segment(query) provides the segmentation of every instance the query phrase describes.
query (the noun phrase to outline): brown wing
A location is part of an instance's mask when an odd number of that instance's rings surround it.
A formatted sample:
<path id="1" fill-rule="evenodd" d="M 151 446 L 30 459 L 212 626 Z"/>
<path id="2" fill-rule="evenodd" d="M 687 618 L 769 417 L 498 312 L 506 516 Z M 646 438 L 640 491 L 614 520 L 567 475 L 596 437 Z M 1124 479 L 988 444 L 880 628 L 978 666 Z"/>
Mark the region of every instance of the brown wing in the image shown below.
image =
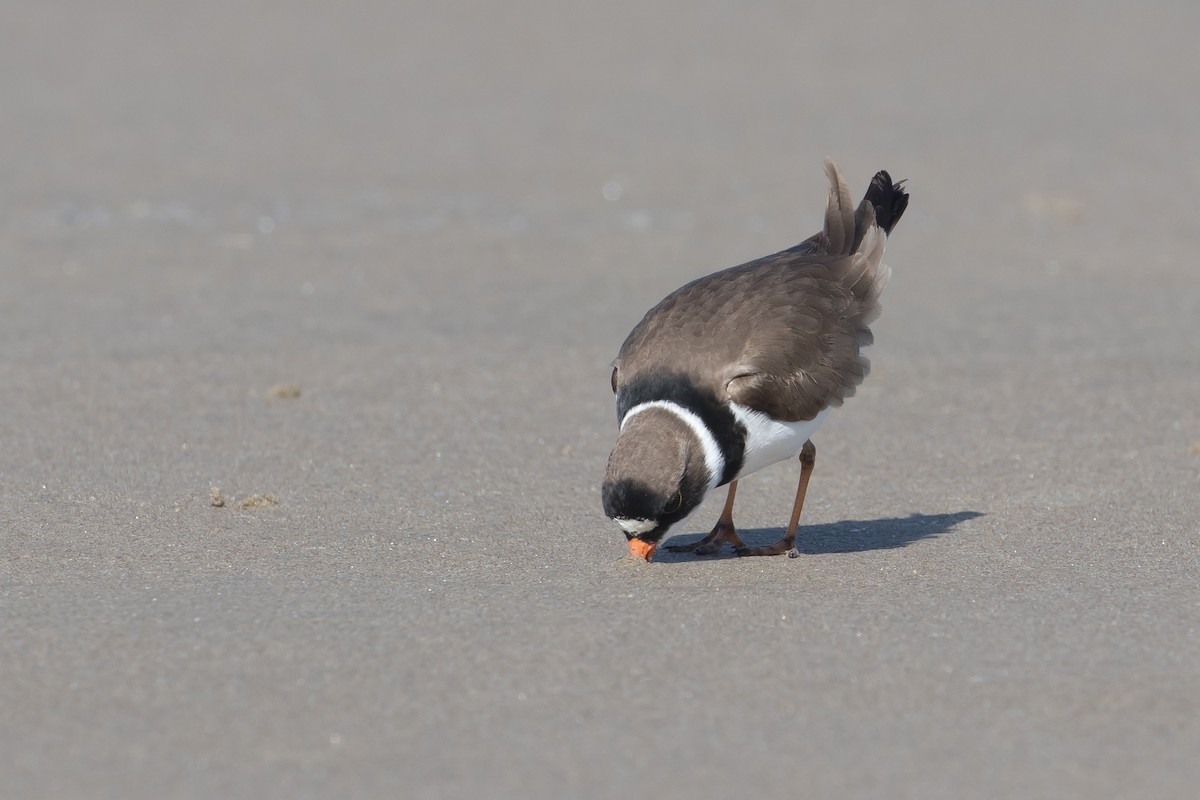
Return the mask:
<path id="1" fill-rule="evenodd" d="M 825 407 L 840 405 L 863 379 L 870 365 L 858 351 L 870 341 L 869 320 L 876 313 L 877 303 L 862 301 L 853 290 L 855 269 L 863 266 L 862 256 L 794 256 L 784 253 L 708 276 L 683 287 L 650 312 L 628 338 L 617 361 L 617 384 L 646 373 L 681 373 L 727 398 L 781 420 L 810 420 Z"/>
<path id="2" fill-rule="evenodd" d="M 859 349 L 872 341 L 868 325 L 879 313 L 878 297 L 889 272 L 880 262 L 885 237 L 876 222 L 873 206 L 865 201 L 852 211 L 840 174 L 828 164 L 831 186 L 825 230 L 792 249 L 698 279 L 676 291 L 651 310 L 627 338 L 615 363 L 614 390 L 640 375 L 658 373 L 681 374 L 729 399 L 783 420 L 809 420 L 827 406 L 837 406 L 856 389 L 870 367 Z"/>
<path id="3" fill-rule="evenodd" d="M 731 400 L 780 420 L 793 421 L 813 419 L 823 408 L 840 406 L 846 397 L 850 397 L 869 371 L 869 362 L 859 351 L 872 340 L 867 321 L 875 309 L 857 299 L 844 276 L 855 267 L 854 257 L 814 259 L 792 269 L 793 273 L 780 282 L 777 293 L 756 315 L 759 321 L 746 339 L 739 364 L 724 385 Z"/>

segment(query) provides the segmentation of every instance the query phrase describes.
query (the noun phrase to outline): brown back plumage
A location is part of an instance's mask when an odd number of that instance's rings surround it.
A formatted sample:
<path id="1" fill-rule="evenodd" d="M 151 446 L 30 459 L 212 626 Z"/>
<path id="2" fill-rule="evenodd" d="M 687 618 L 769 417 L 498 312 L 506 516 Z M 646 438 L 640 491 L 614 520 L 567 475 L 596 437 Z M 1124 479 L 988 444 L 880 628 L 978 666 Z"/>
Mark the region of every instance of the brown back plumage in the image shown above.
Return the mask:
<path id="1" fill-rule="evenodd" d="M 900 184 L 893 184 L 886 172 L 877 173 L 863 201 L 855 208 L 840 172 L 830 160 L 824 165 L 830 182 L 824 230 L 793 248 L 695 280 L 671 294 L 649 311 L 627 338 L 614 364 L 613 391 L 638 378 L 659 373 L 681 375 L 717 395 L 786 421 L 810 420 L 826 406 L 839 406 L 866 376 L 870 363 L 859 351 L 873 340 L 868 326 L 880 313 L 879 296 L 891 272 L 881 261 L 887 234 L 903 214 L 908 197 Z"/>

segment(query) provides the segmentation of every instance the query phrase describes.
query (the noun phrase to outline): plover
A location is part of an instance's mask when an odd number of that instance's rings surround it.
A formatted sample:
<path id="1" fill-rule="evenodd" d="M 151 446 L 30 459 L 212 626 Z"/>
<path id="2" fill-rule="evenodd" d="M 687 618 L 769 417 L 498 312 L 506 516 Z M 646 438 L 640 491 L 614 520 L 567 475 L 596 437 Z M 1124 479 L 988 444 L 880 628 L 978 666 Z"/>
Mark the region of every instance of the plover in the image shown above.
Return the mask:
<path id="1" fill-rule="evenodd" d="M 810 437 L 866 376 L 870 363 L 859 351 L 873 340 L 868 326 L 880 313 L 879 297 L 891 272 L 881 261 L 887 236 L 905 211 L 909 194 L 883 170 L 874 176 L 863 200 L 855 208 L 843 176 L 830 160 L 824 164 L 830 185 L 823 231 L 789 249 L 697 279 L 675 291 L 651 309 L 628 336 L 613 364 L 612 381 L 620 433 L 607 465 L 602 491 L 604 511 L 625 531 L 631 554 L 649 561 L 666 531 L 696 508 L 710 490 L 729 484 L 725 506 L 712 532 L 697 542 L 669 549 L 714 555 L 728 542 L 739 556 L 787 554 L 796 557 L 795 534 L 816 455 Z M 783 539 L 766 547 L 746 547 L 734 528 L 732 513 L 738 480 L 771 464 L 798 456 L 801 470 L 792 513 Z"/>

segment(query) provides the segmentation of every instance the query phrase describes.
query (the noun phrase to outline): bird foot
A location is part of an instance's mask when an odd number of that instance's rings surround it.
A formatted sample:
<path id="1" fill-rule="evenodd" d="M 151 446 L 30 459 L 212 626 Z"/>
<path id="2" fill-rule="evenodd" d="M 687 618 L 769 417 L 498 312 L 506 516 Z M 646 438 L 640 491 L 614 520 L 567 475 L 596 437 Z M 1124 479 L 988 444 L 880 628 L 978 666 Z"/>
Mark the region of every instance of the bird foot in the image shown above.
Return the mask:
<path id="1" fill-rule="evenodd" d="M 736 550 L 746 549 L 736 530 L 732 524 L 718 521 L 711 533 L 701 539 L 691 543 L 680 545 L 671 545 L 666 548 L 673 552 L 692 552 L 700 556 L 708 556 L 717 554 L 725 544 L 729 544 Z"/>
<path id="2" fill-rule="evenodd" d="M 796 558 L 800 555 L 797 549 L 794 545 L 794 538 L 785 538 L 770 545 L 750 548 L 742 546 L 736 549 L 736 555 L 740 557 L 755 556 L 767 556 L 785 554 L 790 558 Z"/>

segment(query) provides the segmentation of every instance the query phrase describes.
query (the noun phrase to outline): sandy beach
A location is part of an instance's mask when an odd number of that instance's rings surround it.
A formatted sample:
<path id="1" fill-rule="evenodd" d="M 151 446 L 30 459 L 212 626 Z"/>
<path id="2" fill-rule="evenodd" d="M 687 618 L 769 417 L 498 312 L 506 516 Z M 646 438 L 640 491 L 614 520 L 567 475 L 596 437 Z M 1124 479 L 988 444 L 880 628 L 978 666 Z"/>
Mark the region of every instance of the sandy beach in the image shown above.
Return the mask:
<path id="1" fill-rule="evenodd" d="M 6 798 L 1050 798 L 1193 798 L 1200 783 L 1200 322 L 1200 110 L 1199 5 L 1061 3 L 971 8 L 927 0 L 905 5 L 681 3 L 240 3 L 3 4 L 0 20 L 0 796 Z M 655 302 L 689 279 L 796 244 L 822 224 L 827 155 L 859 192 L 879 168 L 907 181 L 912 203 L 887 248 L 892 272 L 866 382 L 822 430 L 795 559 L 661 556 L 636 564 L 600 505 L 599 486 L 616 431 L 608 366 L 628 331 Z M 785 462 L 741 483 L 736 521 L 750 544 L 773 542 L 786 524 L 799 467 Z M 683 542 L 713 526 L 720 492 L 670 534 Z"/>

